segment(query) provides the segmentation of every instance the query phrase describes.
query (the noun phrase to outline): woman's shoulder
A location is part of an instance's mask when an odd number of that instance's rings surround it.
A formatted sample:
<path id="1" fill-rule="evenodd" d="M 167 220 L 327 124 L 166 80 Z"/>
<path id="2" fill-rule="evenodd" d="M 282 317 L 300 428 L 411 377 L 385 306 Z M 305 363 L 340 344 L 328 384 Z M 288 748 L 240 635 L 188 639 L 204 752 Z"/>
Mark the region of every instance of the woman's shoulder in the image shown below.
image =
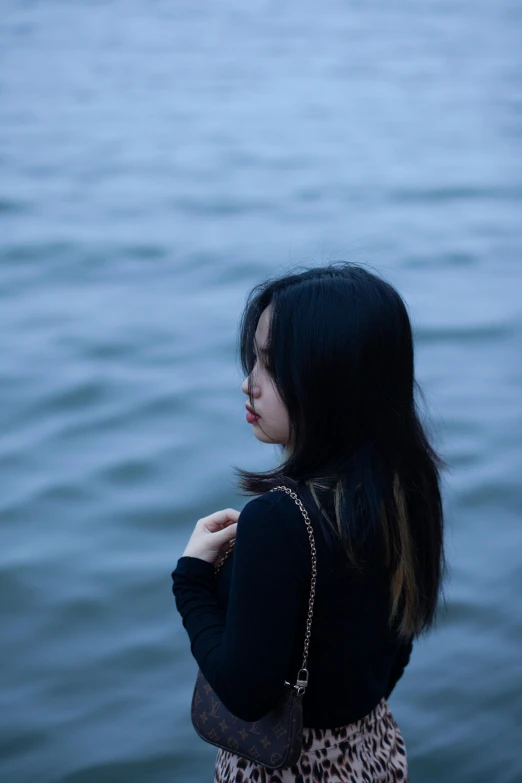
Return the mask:
<path id="1" fill-rule="evenodd" d="M 246 504 L 240 513 L 238 521 L 238 536 L 240 529 L 247 530 L 262 527 L 264 533 L 269 532 L 281 538 L 296 537 L 304 541 L 308 540 L 307 528 L 303 514 L 293 498 L 285 490 L 275 489 L 253 498 Z"/>
<path id="2" fill-rule="evenodd" d="M 259 495 L 248 501 L 239 515 L 236 533 L 236 544 L 234 548 L 238 557 L 246 553 L 248 562 L 252 557 L 269 562 L 274 574 L 283 572 L 289 578 L 291 574 L 304 585 L 308 583 L 311 558 L 311 548 L 306 524 L 300 509 L 292 498 L 283 491 L 277 490 Z"/>
<path id="3" fill-rule="evenodd" d="M 302 513 L 295 499 L 288 492 L 277 487 L 262 494 L 256 496 L 246 503 L 243 511 L 247 510 L 251 513 L 254 511 L 261 514 L 269 511 L 273 514 L 274 512 L 281 513 L 288 515 L 290 511 L 296 512 L 293 515 L 303 517 Z M 299 499 L 298 495 L 295 496 Z"/>

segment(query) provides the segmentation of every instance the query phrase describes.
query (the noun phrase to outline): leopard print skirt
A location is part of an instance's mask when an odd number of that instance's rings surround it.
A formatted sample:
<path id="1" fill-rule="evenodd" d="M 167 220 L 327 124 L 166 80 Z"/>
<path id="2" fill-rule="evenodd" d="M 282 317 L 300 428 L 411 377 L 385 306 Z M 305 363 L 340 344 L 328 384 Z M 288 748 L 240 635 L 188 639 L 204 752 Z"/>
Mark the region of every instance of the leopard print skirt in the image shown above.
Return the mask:
<path id="1" fill-rule="evenodd" d="M 219 747 L 216 759 L 214 783 L 245 783 L 249 781 L 260 783 L 356 783 L 409 783 L 405 745 L 399 728 L 393 717 L 387 702 L 384 697 L 370 713 L 357 721 L 337 728 L 317 728 L 303 727 L 303 747 L 299 761 L 291 767 L 272 770 Z"/>

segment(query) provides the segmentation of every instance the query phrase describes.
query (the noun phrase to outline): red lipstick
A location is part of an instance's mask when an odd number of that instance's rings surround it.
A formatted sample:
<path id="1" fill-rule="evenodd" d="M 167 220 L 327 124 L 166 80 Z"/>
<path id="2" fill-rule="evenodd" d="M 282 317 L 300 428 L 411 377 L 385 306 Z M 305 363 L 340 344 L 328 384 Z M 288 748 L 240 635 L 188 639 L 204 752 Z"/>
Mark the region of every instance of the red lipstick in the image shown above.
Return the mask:
<path id="1" fill-rule="evenodd" d="M 261 417 L 255 413 L 252 407 L 247 403 L 245 406 L 247 410 L 246 417 L 247 422 L 249 423 L 253 423 L 260 419 Z"/>

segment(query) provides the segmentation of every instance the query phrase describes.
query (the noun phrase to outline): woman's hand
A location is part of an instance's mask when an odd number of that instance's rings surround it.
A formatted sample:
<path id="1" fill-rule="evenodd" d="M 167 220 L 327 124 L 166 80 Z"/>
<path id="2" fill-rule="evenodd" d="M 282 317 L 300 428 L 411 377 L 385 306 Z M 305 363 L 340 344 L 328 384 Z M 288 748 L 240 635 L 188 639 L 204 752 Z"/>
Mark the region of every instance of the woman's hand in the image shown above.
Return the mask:
<path id="1" fill-rule="evenodd" d="M 195 528 L 184 551 L 182 556 L 191 556 L 205 560 L 211 563 L 215 563 L 228 547 L 230 542 L 236 535 L 237 521 L 240 512 L 229 508 L 214 513 L 197 521 Z"/>

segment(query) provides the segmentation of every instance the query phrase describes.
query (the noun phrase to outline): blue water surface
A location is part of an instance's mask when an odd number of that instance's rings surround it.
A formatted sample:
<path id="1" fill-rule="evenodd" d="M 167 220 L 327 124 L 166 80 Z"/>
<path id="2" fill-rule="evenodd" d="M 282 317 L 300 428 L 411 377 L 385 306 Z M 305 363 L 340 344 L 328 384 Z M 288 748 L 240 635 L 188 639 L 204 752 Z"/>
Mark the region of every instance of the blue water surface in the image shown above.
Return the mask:
<path id="1" fill-rule="evenodd" d="M 0 779 L 9 783 L 204 783 L 212 780 L 216 749 L 198 739 L 190 722 L 190 701 L 197 668 L 172 598 L 170 575 L 199 516 L 246 502 L 233 484 L 232 465 L 264 469 L 276 461 L 278 452 L 256 440 L 245 420 L 235 336 L 246 294 L 260 279 L 295 265 L 342 259 L 366 263 L 396 285 L 407 301 L 415 331 L 417 377 L 425 393 L 428 431 L 453 468 L 444 478 L 449 574 L 446 609 L 435 632 L 416 646 L 409 667 L 389 702 L 405 737 L 413 783 L 519 783 L 522 779 L 522 605 L 522 416 L 522 156 L 522 8 L 516 0 L 441 0 L 344 3 L 132 0 L 79 2 L 3 0 L 0 24 L 0 245 L 1 495 L 0 602 L 4 615 L 0 660 Z"/>

